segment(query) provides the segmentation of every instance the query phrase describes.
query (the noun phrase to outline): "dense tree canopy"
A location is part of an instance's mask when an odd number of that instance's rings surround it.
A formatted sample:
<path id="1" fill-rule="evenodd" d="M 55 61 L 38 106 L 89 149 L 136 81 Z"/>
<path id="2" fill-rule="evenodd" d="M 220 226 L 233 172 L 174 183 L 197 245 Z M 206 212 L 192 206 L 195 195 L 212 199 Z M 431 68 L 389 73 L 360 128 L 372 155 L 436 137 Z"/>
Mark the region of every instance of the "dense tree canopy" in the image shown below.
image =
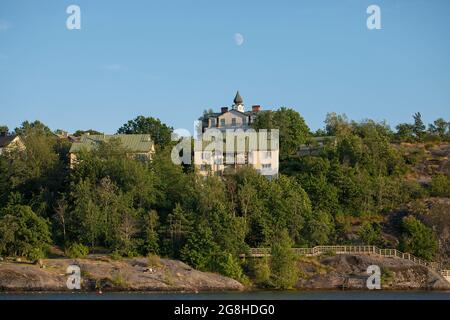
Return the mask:
<path id="1" fill-rule="evenodd" d="M 162 148 L 170 144 L 171 140 L 171 134 L 174 129 L 170 127 L 163 123 L 158 119 L 151 117 L 138 116 L 134 119 L 129 121 L 122 126 L 118 129 L 117 133 L 124 134 L 150 134 L 152 138 L 157 145 Z"/>
<path id="2" fill-rule="evenodd" d="M 289 108 L 282 107 L 276 111 L 268 111 L 259 113 L 253 125 L 253 129 L 279 129 L 280 158 L 284 159 L 291 155 L 295 155 L 300 144 L 305 143 L 307 138 L 310 134 L 310 131 L 303 118 L 297 111 Z"/>
<path id="3" fill-rule="evenodd" d="M 82 256 L 100 248 L 116 255 L 127 256 L 154 254 L 178 258 L 201 270 L 215 271 L 246 282 L 249 268 L 238 256 L 252 247 L 269 247 L 277 259 L 261 259 L 254 274 L 259 285 L 281 288 L 291 287 L 296 276 L 295 257 L 291 255 L 290 247 L 336 244 L 372 244 L 399 248 L 427 259 L 433 259 L 446 253 L 438 251 L 435 232 L 443 229 L 430 225 L 443 218 L 414 212 L 417 219 L 410 214 L 399 223 L 391 222 L 391 214 L 403 212 L 408 204 L 428 196 L 449 197 L 450 186 L 448 173 L 435 171 L 430 183 L 421 184 L 410 177 L 424 155 L 405 150 L 403 142 L 424 143 L 449 141 L 449 125 L 444 119 L 438 119 L 426 129 L 419 113 L 414 115 L 414 123 L 399 125 L 394 133 L 384 122 L 368 120 L 354 122 L 341 115 L 328 114 L 324 129 L 315 133 L 333 135 L 316 154 L 297 156 L 298 145 L 305 143 L 310 132 L 302 117 L 292 109 L 282 108 L 276 111 L 259 113 L 255 128 L 280 128 L 281 168 L 278 179 L 268 180 L 248 166 L 220 177 L 200 177 L 193 171 L 174 164 L 170 158 L 170 136 L 172 129 L 155 118 L 137 117 L 119 129 L 119 133 L 150 133 L 160 147 L 150 162 L 146 162 L 130 157 L 117 139 L 102 143 L 92 151 L 78 153 L 78 164 L 70 170 L 68 159 L 69 142 L 53 134 L 47 126 L 39 121 L 25 122 L 15 130 L 24 142 L 26 149 L 0 155 L 0 255 L 23 255 L 35 260 L 43 256 L 50 244 L 64 248 L 68 256 Z M 385 232 L 392 232 L 390 238 L 384 238 Z M 400 245 L 391 239 L 397 237 Z"/>

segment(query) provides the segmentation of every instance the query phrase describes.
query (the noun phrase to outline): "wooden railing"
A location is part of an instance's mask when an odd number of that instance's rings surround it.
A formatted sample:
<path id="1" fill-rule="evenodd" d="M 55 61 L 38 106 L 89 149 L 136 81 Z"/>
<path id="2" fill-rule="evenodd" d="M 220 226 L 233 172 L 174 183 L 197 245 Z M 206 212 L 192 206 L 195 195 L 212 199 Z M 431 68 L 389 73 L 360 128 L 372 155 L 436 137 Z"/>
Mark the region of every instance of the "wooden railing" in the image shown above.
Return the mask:
<path id="1" fill-rule="evenodd" d="M 374 254 L 385 257 L 394 257 L 411 261 L 417 264 L 431 268 L 437 271 L 445 271 L 450 274 L 450 270 L 442 270 L 440 263 L 426 261 L 408 253 L 404 253 L 395 249 L 381 249 L 375 246 L 317 246 L 312 248 L 291 248 L 295 253 L 300 255 L 313 256 L 329 253 L 342 254 L 350 253 L 353 254 Z M 270 248 L 250 248 L 250 257 L 259 257 L 270 256 Z"/>

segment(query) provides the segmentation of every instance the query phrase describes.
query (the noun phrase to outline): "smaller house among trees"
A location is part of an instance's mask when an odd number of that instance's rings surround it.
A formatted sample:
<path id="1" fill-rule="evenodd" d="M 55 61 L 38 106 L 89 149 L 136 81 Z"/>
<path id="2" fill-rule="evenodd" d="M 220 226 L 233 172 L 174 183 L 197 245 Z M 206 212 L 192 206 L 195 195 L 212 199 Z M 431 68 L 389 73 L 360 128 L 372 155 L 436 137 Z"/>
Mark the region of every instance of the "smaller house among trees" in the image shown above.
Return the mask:
<path id="1" fill-rule="evenodd" d="M 25 146 L 21 139 L 18 135 L 8 135 L 4 132 L 0 132 L 0 155 L 15 150 L 24 150 Z"/>
<path id="2" fill-rule="evenodd" d="M 125 149 L 130 156 L 146 161 L 151 160 L 155 150 L 154 143 L 149 134 L 126 134 L 108 135 L 104 134 L 98 135 L 91 135 L 87 134 L 80 137 L 79 141 L 73 143 L 69 151 L 70 157 L 70 166 L 73 168 L 77 161 L 77 154 L 83 151 L 89 151 L 98 147 L 102 143 L 110 142 L 115 139 L 119 141 L 121 146 Z"/>

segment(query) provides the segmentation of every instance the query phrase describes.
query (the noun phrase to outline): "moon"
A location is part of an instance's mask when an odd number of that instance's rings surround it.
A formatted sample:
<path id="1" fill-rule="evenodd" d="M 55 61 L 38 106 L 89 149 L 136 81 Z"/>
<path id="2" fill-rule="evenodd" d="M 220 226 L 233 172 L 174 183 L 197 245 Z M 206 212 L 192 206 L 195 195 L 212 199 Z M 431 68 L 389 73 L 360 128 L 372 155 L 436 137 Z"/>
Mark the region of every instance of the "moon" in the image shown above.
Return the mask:
<path id="1" fill-rule="evenodd" d="M 239 33 L 235 33 L 234 35 L 234 39 L 235 43 L 237 46 L 241 46 L 242 45 L 244 41 L 244 37 L 243 35 Z"/>

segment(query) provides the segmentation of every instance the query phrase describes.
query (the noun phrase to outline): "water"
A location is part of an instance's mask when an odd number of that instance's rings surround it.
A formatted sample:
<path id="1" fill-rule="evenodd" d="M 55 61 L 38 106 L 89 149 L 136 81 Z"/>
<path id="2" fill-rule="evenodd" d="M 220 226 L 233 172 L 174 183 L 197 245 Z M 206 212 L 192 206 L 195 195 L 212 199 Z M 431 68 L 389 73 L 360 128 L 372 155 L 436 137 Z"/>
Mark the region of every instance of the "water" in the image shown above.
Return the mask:
<path id="1" fill-rule="evenodd" d="M 79 292 L 67 293 L 38 293 L 0 293 L 0 300 L 450 300 L 450 291 L 252 291 L 250 292 L 221 292 L 195 293 L 177 293 L 169 292 L 165 293 L 157 292 L 153 293 L 145 292 L 126 292 L 104 293 L 103 294 Z"/>

